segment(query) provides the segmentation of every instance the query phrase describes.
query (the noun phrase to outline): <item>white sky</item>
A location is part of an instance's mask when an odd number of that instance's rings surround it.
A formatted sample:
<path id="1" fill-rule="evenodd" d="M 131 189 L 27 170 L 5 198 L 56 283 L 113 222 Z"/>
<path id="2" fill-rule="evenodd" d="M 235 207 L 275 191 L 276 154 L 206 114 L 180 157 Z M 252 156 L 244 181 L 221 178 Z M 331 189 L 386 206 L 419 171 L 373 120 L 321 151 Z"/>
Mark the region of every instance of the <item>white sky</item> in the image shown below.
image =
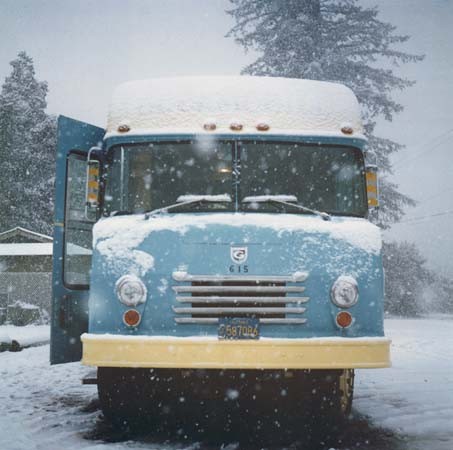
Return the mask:
<path id="1" fill-rule="evenodd" d="M 127 80 L 163 76 L 210 74 L 238 74 L 244 65 L 253 60 L 253 55 L 247 55 L 232 40 L 224 37 L 233 22 L 223 11 L 229 6 L 227 0 L 84 0 L 75 1 L 49 0 L 0 0 L 0 80 L 10 73 L 9 63 L 22 49 L 33 57 L 38 79 L 49 81 L 48 111 L 52 113 L 65 115 L 103 126 L 111 92 L 116 85 Z M 361 0 L 365 6 L 379 5 L 382 19 L 392 22 L 400 33 L 412 35 L 411 40 L 403 49 L 427 55 L 423 62 L 402 67 L 400 73 L 418 81 L 415 86 L 395 96 L 406 108 L 392 123 L 379 122 L 379 130 L 382 135 L 407 145 L 407 149 L 395 157 L 395 181 L 400 184 L 401 190 L 421 203 L 409 212 L 405 220 L 453 209 L 453 166 L 451 159 L 453 132 L 452 110 L 453 100 L 453 0 Z M 453 276 L 453 214 L 395 225 L 390 233 L 390 237 L 417 242 L 433 268 Z"/>

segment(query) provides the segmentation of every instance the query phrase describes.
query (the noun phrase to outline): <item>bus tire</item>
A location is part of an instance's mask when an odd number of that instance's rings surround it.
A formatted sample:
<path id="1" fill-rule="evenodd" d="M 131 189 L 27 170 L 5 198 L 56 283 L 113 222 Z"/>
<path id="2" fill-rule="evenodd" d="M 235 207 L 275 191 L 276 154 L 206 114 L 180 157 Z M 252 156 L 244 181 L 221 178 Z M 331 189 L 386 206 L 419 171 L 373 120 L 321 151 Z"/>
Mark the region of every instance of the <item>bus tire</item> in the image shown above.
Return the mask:
<path id="1" fill-rule="evenodd" d="M 354 369 L 345 369 L 340 371 L 321 371 L 312 373 L 310 388 L 311 388 L 310 399 L 311 411 L 314 418 L 317 418 L 329 426 L 333 424 L 340 424 L 347 419 L 351 412 L 352 404 L 354 381 Z"/>

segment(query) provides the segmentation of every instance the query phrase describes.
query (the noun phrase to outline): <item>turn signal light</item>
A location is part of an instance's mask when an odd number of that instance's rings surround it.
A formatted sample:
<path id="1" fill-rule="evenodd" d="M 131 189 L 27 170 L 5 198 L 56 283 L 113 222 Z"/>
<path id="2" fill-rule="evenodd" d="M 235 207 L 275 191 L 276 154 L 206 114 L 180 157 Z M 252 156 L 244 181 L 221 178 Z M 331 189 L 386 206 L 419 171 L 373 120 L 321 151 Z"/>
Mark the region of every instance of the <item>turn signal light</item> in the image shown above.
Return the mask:
<path id="1" fill-rule="evenodd" d="M 124 323 L 128 326 L 133 327 L 137 326 L 140 322 L 141 320 L 141 316 L 139 312 L 137 310 L 133 309 L 129 309 L 124 313 L 123 318 Z"/>
<path id="2" fill-rule="evenodd" d="M 353 319 L 350 313 L 345 311 L 342 311 L 337 314 L 336 318 L 336 322 L 338 326 L 342 328 L 346 328 L 350 326 L 352 322 Z"/>

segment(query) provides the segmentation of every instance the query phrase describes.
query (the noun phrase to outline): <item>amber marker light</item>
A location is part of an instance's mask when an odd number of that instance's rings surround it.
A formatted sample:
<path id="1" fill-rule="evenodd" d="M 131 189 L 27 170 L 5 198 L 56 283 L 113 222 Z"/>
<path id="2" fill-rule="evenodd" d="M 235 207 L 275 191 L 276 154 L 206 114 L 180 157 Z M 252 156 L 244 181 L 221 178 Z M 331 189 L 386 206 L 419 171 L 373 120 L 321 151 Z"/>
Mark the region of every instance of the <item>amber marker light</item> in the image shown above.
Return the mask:
<path id="1" fill-rule="evenodd" d="M 234 122 L 230 124 L 230 129 L 233 131 L 241 131 L 243 129 L 243 125 L 239 123 L 235 122 Z"/>
<path id="2" fill-rule="evenodd" d="M 124 313 L 123 318 L 124 323 L 128 326 L 133 327 L 137 326 L 140 322 L 141 320 L 141 316 L 139 312 L 137 310 L 133 309 L 129 309 Z"/>
<path id="3" fill-rule="evenodd" d="M 126 124 L 122 124 L 118 126 L 117 130 L 122 133 L 130 131 L 130 127 Z"/>
<path id="4" fill-rule="evenodd" d="M 213 122 L 207 122 L 203 124 L 203 126 L 204 130 L 208 131 L 212 131 L 216 130 L 217 127 L 215 123 Z"/>
<path id="5" fill-rule="evenodd" d="M 352 135 L 354 130 L 353 129 L 351 126 L 344 126 L 341 128 L 341 132 L 344 134 L 348 135 Z"/>
<path id="6" fill-rule="evenodd" d="M 261 122 L 256 125 L 257 130 L 260 131 L 268 131 L 270 128 L 270 126 L 266 123 Z"/>
<path id="7" fill-rule="evenodd" d="M 350 326 L 352 322 L 353 319 L 350 313 L 345 311 L 342 311 L 337 314 L 336 318 L 336 322 L 338 326 L 342 328 L 346 328 Z"/>

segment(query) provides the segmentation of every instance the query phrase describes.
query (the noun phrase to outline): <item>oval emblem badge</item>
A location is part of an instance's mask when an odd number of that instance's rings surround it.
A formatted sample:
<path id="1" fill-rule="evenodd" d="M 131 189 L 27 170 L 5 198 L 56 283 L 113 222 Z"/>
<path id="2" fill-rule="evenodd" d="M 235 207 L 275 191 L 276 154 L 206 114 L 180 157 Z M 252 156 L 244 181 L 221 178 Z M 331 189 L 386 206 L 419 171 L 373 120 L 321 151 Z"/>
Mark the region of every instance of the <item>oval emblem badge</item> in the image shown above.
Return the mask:
<path id="1" fill-rule="evenodd" d="M 231 247 L 230 248 L 230 255 L 233 262 L 237 264 L 241 264 L 245 262 L 247 260 L 248 254 L 248 248 L 243 246 L 233 246 Z"/>

